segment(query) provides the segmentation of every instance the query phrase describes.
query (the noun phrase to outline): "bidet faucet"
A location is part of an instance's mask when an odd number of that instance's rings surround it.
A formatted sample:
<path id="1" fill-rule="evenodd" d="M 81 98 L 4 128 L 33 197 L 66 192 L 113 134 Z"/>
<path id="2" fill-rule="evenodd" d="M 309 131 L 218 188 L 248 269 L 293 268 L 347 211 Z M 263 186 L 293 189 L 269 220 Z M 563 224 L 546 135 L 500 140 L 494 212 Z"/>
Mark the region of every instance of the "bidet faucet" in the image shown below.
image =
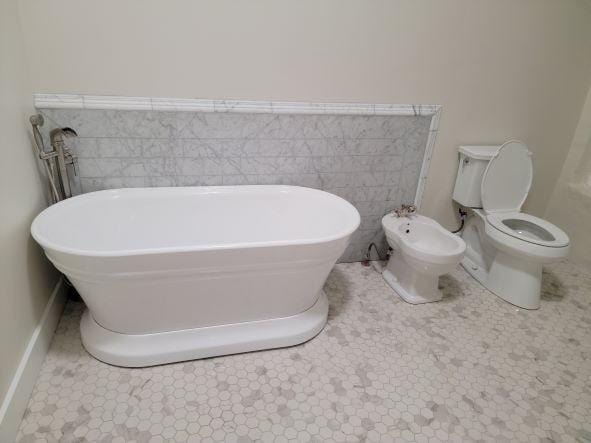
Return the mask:
<path id="1" fill-rule="evenodd" d="M 416 206 L 412 204 L 406 205 L 407 204 L 403 204 L 398 208 L 396 208 L 392 210 L 393 215 L 394 214 L 398 217 L 407 217 L 416 213 Z"/>

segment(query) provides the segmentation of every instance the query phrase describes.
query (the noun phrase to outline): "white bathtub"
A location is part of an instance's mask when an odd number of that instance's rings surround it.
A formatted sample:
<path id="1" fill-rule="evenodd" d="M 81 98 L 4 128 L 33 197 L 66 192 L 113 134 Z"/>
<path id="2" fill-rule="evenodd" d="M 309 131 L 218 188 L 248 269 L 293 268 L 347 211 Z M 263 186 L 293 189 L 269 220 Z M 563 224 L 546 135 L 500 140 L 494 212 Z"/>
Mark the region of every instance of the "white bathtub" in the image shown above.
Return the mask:
<path id="1" fill-rule="evenodd" d="M 328 304 L 322 288 L 331 269 L 346 247 L 360 220 L 357 210 L 345 200 L 323 191 L 291 186 L 230 186 L 224 187 L 147 188 L 100 191 L 71 198 L 47 208 L 32 223 L 31 233 L 56 267 L 68 277 L 89 307 L 81 321 L 82 340 L 88 352 L 104 362 L 122 366 L 145 366 L 298 344 L 315 336 L 326 323 Z"/>

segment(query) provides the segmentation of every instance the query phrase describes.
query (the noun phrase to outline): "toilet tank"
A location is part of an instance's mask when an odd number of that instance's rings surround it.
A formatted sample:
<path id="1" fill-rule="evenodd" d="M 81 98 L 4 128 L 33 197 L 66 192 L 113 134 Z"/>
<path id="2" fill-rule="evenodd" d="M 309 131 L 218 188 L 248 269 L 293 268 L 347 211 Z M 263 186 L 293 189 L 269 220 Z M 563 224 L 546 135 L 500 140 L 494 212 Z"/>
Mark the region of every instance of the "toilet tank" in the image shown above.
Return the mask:
<path id="1" fill-rule="evenodd" d="M 481 193 L 481 185 L 484 172 L 489 162 L 498 151 L 501 146 L 460 146 L 459 151 L 460 157 L 458 170 L 452 199 L 463 206 L 473 208 L 482 208 Z"/>

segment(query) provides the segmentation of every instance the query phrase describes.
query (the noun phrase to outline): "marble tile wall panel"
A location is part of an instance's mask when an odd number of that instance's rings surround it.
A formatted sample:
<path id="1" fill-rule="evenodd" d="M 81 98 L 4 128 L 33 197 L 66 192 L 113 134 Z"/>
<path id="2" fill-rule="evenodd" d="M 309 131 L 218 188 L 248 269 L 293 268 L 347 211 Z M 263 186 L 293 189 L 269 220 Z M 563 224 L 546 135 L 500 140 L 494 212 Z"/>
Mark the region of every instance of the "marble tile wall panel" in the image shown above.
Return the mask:
<path id="1" fill-rule="evenodd" d="M 322 189 L 345 198 L 358 208 L 363 222 L 340 261 L 357 261 L 363 258 L 370 242 L 377 242 L 384 252 L 386 247 L 380 223 L 381 217 L 396 206 L 414 201 L 432 116 L 268 114 L 105 110 L 77 109 L 40 109 L 46 119 L 45 136 L 51 128 L 68 126 L 76 130 L 79 137 L 68 141 L 78 160 L 74 188 L 83 193 L 97 190 L 123 187 L 276 184 L 296 185 Z"/>

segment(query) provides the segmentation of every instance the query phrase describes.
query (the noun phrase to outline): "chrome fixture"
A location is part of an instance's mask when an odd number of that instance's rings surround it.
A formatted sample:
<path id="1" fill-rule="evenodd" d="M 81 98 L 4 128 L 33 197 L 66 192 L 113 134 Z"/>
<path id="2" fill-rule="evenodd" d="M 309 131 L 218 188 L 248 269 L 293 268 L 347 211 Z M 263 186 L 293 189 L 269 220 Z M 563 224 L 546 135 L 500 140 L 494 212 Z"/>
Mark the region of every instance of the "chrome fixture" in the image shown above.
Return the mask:
<path id="1" fill-rule="evenodd" d="M 74 137 L 78 135 L 74 130 L 68 127 L 64 128 L 55 128 L 50 133 L 50 137 L 51 145 L 57 154 L 57 160 L 64 198 L 68 198 L 72 196 L 66 165 L 72 165 L 75 172 L 76 166 L 75 156 L 69 151 L 63 140 L 67 137 Z"/>
<path id="2" fill-rule="evenodd" d="M 78 135 L 72 128 L 59 128 L 53 129 L 50 133 L 50 142 L 52 149 L 46 151 L 40 128 L 44 123 L 44 117 L 40 114 L 35 114 L 29 119 L 33 129 L 33 133 L 36 147 L 39 158 L 43 161 L 44 168 L 48 179 L 53 203 L 63 200 L 72 196 L 72 193 L 67 171 L 67 166 L 71 164 L 76 174 L 76 158 L 70 151 L 65 144 L 65 138 Z"/>
<path id="3" fill-rule="evenodd" d="M 409 205 L 403 204 L 398 208 L 392 210 L 392 213 L 396 215 L 398 217 L 407 217 L 416 213 L 417 210 L 415 205 L 411 204 Z"/>

